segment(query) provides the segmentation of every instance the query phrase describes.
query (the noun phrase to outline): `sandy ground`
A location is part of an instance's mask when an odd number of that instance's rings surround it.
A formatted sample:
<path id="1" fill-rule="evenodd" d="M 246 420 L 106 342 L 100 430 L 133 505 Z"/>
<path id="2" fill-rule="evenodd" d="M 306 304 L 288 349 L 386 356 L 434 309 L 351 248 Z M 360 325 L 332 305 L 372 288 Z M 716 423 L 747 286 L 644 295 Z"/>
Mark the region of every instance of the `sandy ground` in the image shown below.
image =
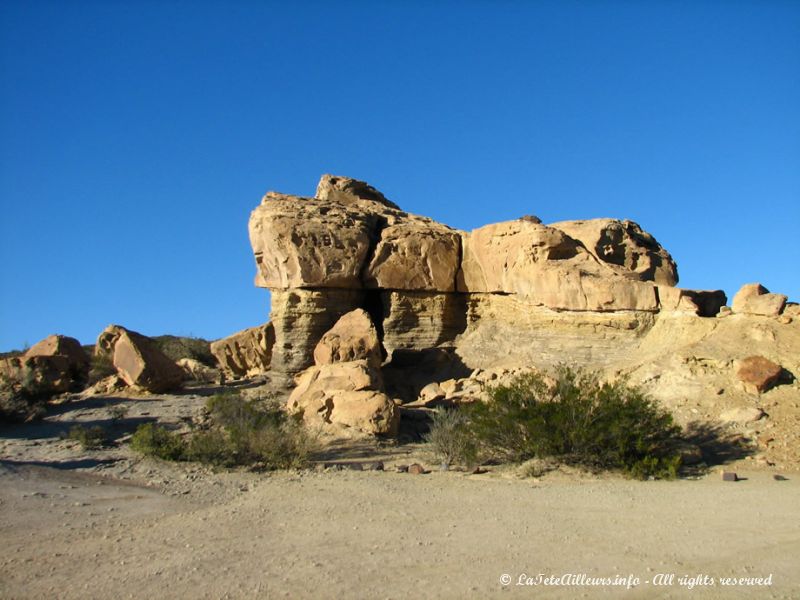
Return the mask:
<path id="1" fill-rule="evenodd" d="M 154 414 L 181 422 L 203 405 L 201 396 L 186 395 L 165 400 L 95 399 L 69 404 L 40 424 L 0 428 L 0 598 L 548 598 L 799 598 L 800 590 L 800 477 L 790 473 L 779 482 L 772 471 L 744 461 L 733 465 L 745 479 L 734 483 L 723 482 L 716 471 L 697 479 L 662 482 L 639 482 L 556 471 L 540 479 L 520 479 L 512 469 L 495 468 L 481 475 L 433 470 L 424 476 L 395 472 L 393 466 L 426 459 L 419 446 L 348 447 L 327 455 L 342 460 L 382 459 L 386 471 L 318 470 L 271 474 L 217 472 L 191 464 L 173 464 L 134 456 L 125 444 L 90 453 L 57 435 L 76 422 L 106 424 L 122 442 L 135 425 Z M 771 577 L 771 585 L 722 586 L 721 578 Z M 630 580 L 637 585 L 581 585 L 580 576 Z M 122 423 L 108 421 L 108 407 L 122 402 L 130 411 Z M 543 578 L 573 574 L 578 580 L 547 581 Z M 688 585 L 705 577 L 715 585 Z"/>

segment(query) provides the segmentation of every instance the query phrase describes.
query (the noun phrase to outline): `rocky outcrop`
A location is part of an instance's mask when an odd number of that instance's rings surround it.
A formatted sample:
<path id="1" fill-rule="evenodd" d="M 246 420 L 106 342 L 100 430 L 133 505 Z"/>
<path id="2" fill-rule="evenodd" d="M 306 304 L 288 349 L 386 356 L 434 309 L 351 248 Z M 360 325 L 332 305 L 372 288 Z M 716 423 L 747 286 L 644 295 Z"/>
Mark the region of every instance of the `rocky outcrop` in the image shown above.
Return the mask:
<path id="1" fill-rule="evenodd" d="M 743 285 L 733 298 L 732 308 L 735 313 L 768 316 L 777 316 L 783 312 L 787 299 L 786 295 L 770 293 L 765 287 L 758 283 L 752 283 Z"/>
<path id="2" fill-rule="evenodd" d="M 663 285 L 657 286 L 660 310 L 665 311 L 672 311 L 692 314 L 704 317 L 713 317 L 717 315 L 727 302 L 727 298 L 724 292 L 720 290 L 708 291 L 682 289 Z"/>
<path id="3" fill-rule="evenodd" d="M 185 373 L 178 365 L 161 352 L 150 338 L 117 325 L 110 325 L 98 336 L 94 354 L 111 362 L 122 380 L 128 385 L 149 392 L 158 393 L 180 388 Z"/>
<path id="4" fill-rule="evenodd" d="M 624 267 L 626 275 L 644 281 L 653 281 L 661 285 L 674 286 L 678 281 L 677 265 L 670 255 L 655 239 L 652 235 L 644 231 L 637 223 L 628 220 L 622 221 L 611 219 L 593 219 L 589 220 L 565 221 L 552 224 L 551 227 L 561 230 L 575 240 L 580 241 L 592 255 L 604 262 Z"/>
<path id="5" fill-rule="evenodd" d="M 69 368 L 77 375 L 85 377 L 89 367 L 89 358 L 78 340 L 74 338 L 62 335 L 55 334 L 47 337 L 34 345 L 26 351 L 25 356 L 30 357 L 39 356 L 43 357 L 54 356 L 65 356 L 68 360 Z"/>
<path id="6" fill-rule="evenodd" d="M 739 362 L 736 372 L 737 376 L 744 386 L 744 389 L 750 393 L 758 394 L 766 391 L 778 381 L 782 373 L 782 367 L 762 356 L 749 356 Z"/>
<path id="7" fill-rule="evenodd" d="M 215 358 L 220 369 L 226 376 L 234 378 L 251 377 L 263 374 L 269 369 L 272 357 L 272 352 L 275 340 L 274 327 L 270 322 L 263 325 L 243 330 L 224 338 L 211 343 L 210 349 Z"/>

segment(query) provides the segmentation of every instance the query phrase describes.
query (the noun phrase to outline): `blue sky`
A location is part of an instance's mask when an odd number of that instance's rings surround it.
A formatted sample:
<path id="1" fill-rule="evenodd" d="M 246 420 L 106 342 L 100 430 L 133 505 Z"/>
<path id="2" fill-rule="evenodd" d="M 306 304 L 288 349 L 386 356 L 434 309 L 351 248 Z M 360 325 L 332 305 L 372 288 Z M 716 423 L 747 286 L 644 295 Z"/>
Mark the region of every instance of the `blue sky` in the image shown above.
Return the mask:
<path id="1" fill-rule="evenodd" d="M 730 299 L 741 284 L 756 281 L 800 301 L 800 2 L 738 1 L 600 2 L 235 2 L 5 1 L 0 4 L 0 350 L 15 349 L 58 331 L 90 344 L 107 324 L 116 322 L 150 335 L 169 333 L 216 338 L 268 320 L 269 294 L 253 286 L 254 265 L 247 237 L 247 218 L 267 189 L 312 195 L 320 174 L 328 172 L 367 180 L 402 207 L 464 229 L 534 213 L 546 222 L 603 216 L 633 219 L 656 236 L 678 261 L 682 287 L 726 290 Z"/>

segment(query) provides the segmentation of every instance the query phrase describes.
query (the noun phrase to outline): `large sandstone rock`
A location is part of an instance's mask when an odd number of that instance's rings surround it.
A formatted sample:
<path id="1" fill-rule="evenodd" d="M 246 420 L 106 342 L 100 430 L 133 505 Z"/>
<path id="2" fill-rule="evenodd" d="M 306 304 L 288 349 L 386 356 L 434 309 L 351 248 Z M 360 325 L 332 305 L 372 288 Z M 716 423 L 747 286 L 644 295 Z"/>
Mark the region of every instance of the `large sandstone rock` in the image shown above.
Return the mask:
<path id="1" fill-rule="evenodd" d="M 362 288 L 360 276 L 370 248 L 377 222 L 377 215 L 358 206 L 348 206 L 339 202 L 291 196 L 269 192 L 252 214 L 249 223 L 249 232 L 258 270 L 257 281 L 260 286 L 273 289 L 308 288 Z"/>
<path id="2" fill-rule="evenodd" d="M 149 392 L 156 393 L 177 389 L 181 386 L 184 376 L 183 370 L 174 362 L 161 352 L 150 338 L 117 325 L 110 325 L 99 335 L 95 348 L 95 354 L 110 360 L 120 376 L 127 384 Z"/>
<path id="3" fill-rule="evenodd" d="M 455 288 L 461 250 L 461 233 L 427 219 L 407 217 L 381 230 L 376 249 L 365 273 L 364 282 L 366 287 L 396 290 L 430 291 L 437 292 L 453 292 Z"/>
<path id="4" fill-rule="evenodd" d="M 379 368 L 382 361 L 381 345 L 375 328 L 367 312 L 362 309 L 357 309 L 342 316 L 331 329 L 324 334 L 315 348 L 313 356 L 316 365 L 320 365 L 361 360 L 365 360 L 375 368 Z"/>
<path id="5" fill-rule="evenodd" d="M 733 298 L 732 308 L 735 313 L 769 316 L 778 316 L 783 310 L 787 301 L 787 296 L 780 294 L 776 294 L 770 293 L 765 287 L 758 283 L 744 284 Z"/>
<path id="6" fill-rule="evenodd" d="M 68 359 L 70 368 L 77 374 L 79 373 L 84 375 L 88 372 L 89 364 L 89 358 L 83 349 L 80 343 L 76 338 L 55 334 L 42 340 L 31 347 L 25 354 L 26 357 L 41 356 L 64 356 Z"/>
<path id="7" fill-rule="evenodd" d="M 558 229 L 545 226 L 530 220 L 522 219 L 485 226 L 473 231 L 463 239 L 462 271 L 459 275 L 459 291 L 475 293 L 514 294 L 534 305 L 542 305 L 556 310 L 590 311 L 639 310 L 656 312 L 658 304 L 655 288 L 652 284 L 631 280 L 623 275 L 623 268 L 598 261 L 584 246 Z"/>
<path id="8" fill-rule="evenodd" d="M 216 359 L 220 369 L 228 376 L 235 378 L 252 377 L 264 374 L 270 366 L 275 338 L 274 327 L 270 322 L 263 325 L 243 330 L 217 341 L 211 343 L 210 350 Z"/>
<path id="9" fill-rule="evenodd" d="M 628 220 L 622 221 L 610 219 L 564 221 L 550 225 L 564 232 L 572 238 L 581 242 L 586 249 L 601 261 L 625 267 L 625 273 L 645 281 L 653 281 L 659 284 L 673 286 L 678 282 L 677 265 L 671 256 L 655 239 L 652 235 L 644 231 L 637 223 Z"/>
<path id="10" fill-rule="evenodd" d="M 332 434 L 345 429 L 346 433 L 392 435 L 396 432 L 399 421 L 399 412 L 394 402 L 382 392 L 382 380 L 379 372 L 367 359 L 347 362 L 326 364 L 311 367 L 298 376 L 297 383 L 287 402 L 287 409 L 293 413 L 302 413 L 304 421 L 309 425 L 319 427 Z"/>
<path id="11" fill-rule="evenodd" d="M 438 347 L 443 344 L 452 344 L 458 335 L 465 330 L 467 314 L 465 294 L 400 291 L 383 291 L 381 296 L 384 318 L 383 323 L 384 335 L 383 344 L 388 354 L 392 355 L 396 349 L 409 350 L 421 350 Z"/>
<path id="12" fill-rule="evenodd" d="M 744 386 L 746 391 L 753 393 L 761 393 L 766 391 L 778 381 L 782 373 L 782 367 L 762 356 L 750 356 L 740 361 L 736 371 L 737 376 Z"/>

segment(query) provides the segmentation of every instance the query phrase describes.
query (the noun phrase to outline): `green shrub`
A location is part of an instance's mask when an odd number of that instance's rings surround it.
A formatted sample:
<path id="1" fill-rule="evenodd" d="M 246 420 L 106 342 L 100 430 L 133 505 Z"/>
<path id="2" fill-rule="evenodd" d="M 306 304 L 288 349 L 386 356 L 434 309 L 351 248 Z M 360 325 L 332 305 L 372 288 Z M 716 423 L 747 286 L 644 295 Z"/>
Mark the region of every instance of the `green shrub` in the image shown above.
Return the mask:
<path id="1" fill-rule="evenodd" d="M 265 469 L 297 468 L 306 465 L 309 455 L 315 447 L 315 441 L 298 421 L 274 406 L 258 404 L 244 400 L 236 393 L 213 395 L 206 404 L 212 423 L 208 429 L 192 433 L 185 441 L 162 427 L 156 427 L 151 424 L 140 426 L 131 442 L 134 449 L 149 455 L 172 460 L 188 460 L 229 467 L 243 465 Z"/>
<path id="2" fill-rule="evenodd" d="M 113 421 L 119 421 L 125 418 L 129 411 L 129 407 L 125 405 L 115 405 L 108 408 L 109 415 Z"/>
<path id="3" fill-rule="evenodd" d="M 556 370 L 554 382 L 549 382 L 541 375 L 534 373 L 518 377 L 511 384 L 490 389 L 490 402 L 475 403 L 467 407 L 468 429 L 483 449 L 491 455 L 504 460 L 517 461 L 553 456 L 565 461 L 603 469 L 621 469 L 633 477 L 675 477 L 681 459 L 672 449 L 680 431 L 670 416 L 638 389 L 622 381 L 601 384 L 598 375 L 561 366 Z"/>
<path id="4" fill-rule="evenodd" d="M 95 426 L 88 428 L 78 425 L 70 429 L 67 438 L 79 442 L 83 450 L 95 450 L 100 448 L 107 444 L 107 436 L 105 430 L 99 426 Z"/>
<path id="5" fill-rule="evenodd" d="M 164 427 L 149 423 L 138 426 L 131 439 L 131 446 L 134 450 L 147 456 L 151 456 L 167 460 L 180 460 L 185 457 L 186 445 L 180 436 Z"/>
<path id="6" fill-rule="evenodd" d="M 217 368 L 217 362 L 210 350 L 210 342 L 201 338 L 166 335 L 158 336 L 152 338 L 159 350 L 172 360 L 176 361 L 183 358 L 189 358 L 197 360 L 207 366 Z"/>
<path id="7" fill-rule="evenodd" d="M 444 464 L 449 465 L 456 463 L 471 465 L 477 461 L 477 444 L 469 429 L 469 420 L 464 412 L 457 409 L 442 409 L 435 412 L 429 432 L 425 437 L 425 441 L 429 443 L 433 452 Z"/>

